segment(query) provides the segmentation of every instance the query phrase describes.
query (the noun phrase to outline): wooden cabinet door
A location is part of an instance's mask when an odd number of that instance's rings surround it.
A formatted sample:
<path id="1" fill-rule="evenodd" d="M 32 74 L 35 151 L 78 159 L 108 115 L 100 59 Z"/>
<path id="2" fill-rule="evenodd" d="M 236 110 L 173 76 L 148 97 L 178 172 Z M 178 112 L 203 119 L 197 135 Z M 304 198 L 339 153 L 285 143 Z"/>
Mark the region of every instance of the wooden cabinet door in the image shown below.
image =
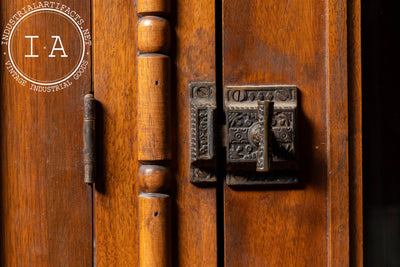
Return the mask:
<path id="1" fill-rule="evenodd" d="M 63 1 L 63 3 L 44 1 L 1 0 L 0 5 L 1 51 L 0 128 L 0 266 L 92 266 L 92 187 L 83 183 L 82 138 L 83 112 L 83 95 L 91 91 L 90 28 L 90 1 Z"/>
<path id="2" fill-rule="evenodd" d="M 108 2 L 95 0 L 93 4 L 94 20 L 94 91 L 103 108 L 103 131 L 102 172 L 96 185 L 95 208 L 96 261 L 99 266 L 122 265 L 163 266 L 317 266 L 362 266 L 361 147 L 360 26 L 360 1 L 292 1 L 186 0 L 168 1 L 158 0 L 118 1 Z M 216 183 L 198 186 L 190 182 L 192 176 L 190 148 L 192 141 L 190 107 L 191 87 L 193 83 L 215 84 L 217 109 L 223 109 L 223 91 L 226 86 L 267 85 L 295 85 L 298 89 L 298 186 L 234 189 L 225 183 L 224 149 L 217 149 Z M 164 204 L 162 213 L 171 217 L 170 228 L 155 207 L 165 198 L 171 199 L 170 206 Z M 224 124 L 223 112 L 219 111 L 216 119 L 219 124 Z M 148 201 L 146 205 L 139 204 L 144 197 Z"/>
<path id="3" fill-rule="evenodd" d="M 34 2 L 2 0 L 1 17 L 0 172 L 0 232 L 1 236 L 0 255 L 1 264 L 7 266 L 309 266 L 362 266 L 361 145 L 360 24 L 360 1 L 280 0 L 141 0 Z M 292 85 L 298 88 L 297 185 L 277 187 L 232 188 L 226 182 L 224 135 L 224 89 L 228 86 L 256 86 L 261 85 Z M 216 97 L 215 162 L 206 168 L 214 168 L 211 176 L 197 171 L 199 178 L 215 182 L 198 184 L 190 182 L 195 173 L 192 167 L 193 125 L 196 119 L 190 113 L 193 84 L 208 84 Z M 97 173 L 94 187 L 83 184 L 82 136 L 83 96 L 91 91 L 97 101 Z"/>
<path id="4" fill-rule="evenodd" d="M 224 0 L 222 6 L 222 49 L 223 87 L 235 85 L 296 85 L 300 100 L 299 104 L 297 145 L 299 186 L 254 190 L 235 190 L 225 185 L 223 190 L 224 200 L 224 222 L 225 266 L 337 266 L 362 265 L 361 225 L 360 164 L 361 160 L 360 125 L 360 92 L 359 3 L 355 1 L 254 1 Z M 358 224 L 355 229 L 352 223 L 355 219 Z"/>

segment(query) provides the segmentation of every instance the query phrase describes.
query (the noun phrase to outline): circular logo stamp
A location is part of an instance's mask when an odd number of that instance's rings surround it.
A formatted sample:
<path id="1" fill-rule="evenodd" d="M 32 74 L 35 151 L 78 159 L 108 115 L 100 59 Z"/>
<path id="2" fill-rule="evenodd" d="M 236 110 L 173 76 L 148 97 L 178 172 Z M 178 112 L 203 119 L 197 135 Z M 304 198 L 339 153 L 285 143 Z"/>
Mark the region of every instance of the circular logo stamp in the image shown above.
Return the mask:
<path id="1" fill-rule="evenodd" d="M 89 66 L 88 59 L 90 50 L 91 40 L 90 32 L 85 23 L 85 19 L 80 16 L 76 11 L 66 5 L 56 2 L 44 1 L 31 4 L 24 7 L 13 15 L 8 21 L 2 35 L 1 44 L 3 47 L 3 56 L 7 57 L 5 61 L 5 67 L 7 71 L 20 86 L 27 87 L 33 91 L 38 92 L 49 93 L 63 90 L 71 86 L 74 80 L 79 80 Z"/>

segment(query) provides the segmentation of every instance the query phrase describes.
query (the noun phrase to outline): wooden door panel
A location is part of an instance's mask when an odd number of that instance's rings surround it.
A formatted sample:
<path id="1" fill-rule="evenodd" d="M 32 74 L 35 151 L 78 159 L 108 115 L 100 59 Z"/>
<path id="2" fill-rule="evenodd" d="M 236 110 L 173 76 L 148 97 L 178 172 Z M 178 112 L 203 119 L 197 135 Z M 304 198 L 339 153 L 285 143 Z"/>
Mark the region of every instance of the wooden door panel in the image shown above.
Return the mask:
<path id="1" fill-rule="evenodd" d="M 62 50 L 53 50 L 55 58 L 50 58 L 55 38 L 46 35 L 58 35 L 71 61 L 75 58 L 74 44 L 83 40 L 76 37 L 68 25 L 73 21 L 65 16 L 58 18 L 59 10 L 54 5 L 52 13 L 38 12 L 22 21 L 21 13 L 40 9 L 36 1 L 36 8 L 32 5 L 29 11 L 27 1 L 12 1 L 1 1 L 1 26 L 2 34 L 1 59 L 0 122 L 0 194 L 1 198 L 0 215 L 1 242 L 0 251 L 0 264 L 6 266 L 92 266 L 92 187 L 83 183 L 82 138 L 83 110 L 83 96 L 91 90 L 90 57 L 81 51 L 87 68 L 79 79 L 70 78 L 66 80 L 65 88 L 61 89 L 62 84 L 40 88 L 16 74 L 15 68 L 10 66 L 7 41 L 9 30 L 16 25 L 16 20 L 21 18 L 21 22 L 8 42 L 12 42 L 16 63 L 26 76 L 38 80 L 55 79 L 69 69 L 71 62 L 63 64 Z M 85 20 L 81 25 L 90 30 L 90 1 L 65 1 L 64 4 Z M 23 35 L 38 35 L 30 52 L 30 41 Z M 29 58 L 22 55 L 31 55 L 32 50 L 38 57 Z M 36 64 L 36 60 L 42 60 L 42 64 Z M 86 47 L 86 52 L 90 54 L 90 48 Z M 19 82 L 25 80 L 25 87 Z M 50 19 L 52 24 L 44 23 Z"/>
<path id="2" fill-rule="evenodd" d="M 217 266 L 217 214 L 216 187 L 199 187 L 190 183 L 189 147 L 191 135 L 188 127 L 190 123 L 189 110 L 189 82 L 216 82 L 215 55 L 215 3 L 211 0 L 202 0 L 196 1 L 188 0 L 176 1 L 176 6 L 172 6 L 176 12 L 176 20 L 172 20 L 176 42 L 174 46 L 175 59 L 174 70 L 176 83 L 173 83 L 173 113 L 177 115 L 172 117 L 177 135 L 173 142 L 176 146 L 176 182 L 174 188 L 175 194 L 173 217 L 174 256 L 173 266 Z"/>
<path id="3" fill-rule="evenodd" d="M 137 200 L 138 192 L 137 174 L 138 172 L 136 130 L 137 83 L 136 76 L 136 28 L 137 18 L 135 10 L 134 1 L 128 0 L 106 1 L 94 0 L 93 5 L 93 35 L 94 41 L 93 54 L 93 81 L 94 95 L 99 103 L 98 126 L 98 172 L 94 195 L 94 207 L 95 211 L 94 220 L 96 249 L 95 254 L 96 266 L 138 266 L 138 204 Z"/>
<path id="4" fill-rule="evenodd" d="M 346 266 L 349 262 L 349 210 L 348 119 L 347 48 L 346 1 L 257 1 L 223 0 L 223 85 L 297 85 L 300 94 L 298 125 L 299 177 L 300 185 L 278 188 L 266 188 L 252 191 L 238 190 L 225 186 L 224 191 L 225 245 L 225 262 L 227 266 L 323 266 L 329 263 L 333 266 Z M 356 139 L 354 147 L 359 147 L 360 139 Z M 356 83 L 355 96 L 360 90 Z M 360 125 L 355 124 L 355 129 L 360 129 Z"/>
<path id="5" fill-rule="evenodd" d="M 94 95 L 101 104 L 102 119 L 98 123 L 103 125 L 98 141 L 103 147 L 100 152 L 99 175 L 96 183 L 95 200 L 95 219 L 96 264 L 100 266 L 121 265 L 137 266 L 139 248 L 138 239 L 138 158 L 136 152 L 140 146 L 137 141 L 137 86 L 137 28 L 138 18 L 132 1 L 119 0 L 111 2 L 97 1 L 93 2 L 94 31 Z M 190 138 L 187 126 L 189 122 L 188 83 L 195 81 L 215 82 L 214 11 L 214 2 L 209 0 L 189 1 L 171 1 L 173 15 L 168 19 L 172 30 L 172 49 L 166 54 L 171 55 L 173 80 L 171 93 L 172 123 L 173 140 L 172 157 L 172 181 L 169 189 L 174 198 L 172 202 L 172 266 L 215 266 L 217 261 L 216 202 L 216 188 L 199 188 L 191 184 L 189 178 L 188 146 Z M 162 4 L 170 1 L 157 1 Z M 150 101 L 150 105 L 158 102 Z"/>

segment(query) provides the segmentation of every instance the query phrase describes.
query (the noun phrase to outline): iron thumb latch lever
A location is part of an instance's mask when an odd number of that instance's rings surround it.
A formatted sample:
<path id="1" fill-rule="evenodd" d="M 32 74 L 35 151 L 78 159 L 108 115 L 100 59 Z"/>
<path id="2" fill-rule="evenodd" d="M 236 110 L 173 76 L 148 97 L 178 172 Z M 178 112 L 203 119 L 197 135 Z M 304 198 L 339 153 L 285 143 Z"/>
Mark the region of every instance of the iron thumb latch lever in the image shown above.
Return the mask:
<path id="1" fill-rule="evenodd" d="M 83 152 L 84 174 L 84 183 L 91 184 L 95 182 L 96 160 L 96 140 L 95 121 L 96 117 L 95 114 L 95 104 L 96 102 L 93 94 L 86 94 L 84 97 L 84 106 L 83 129 Z"/>
<path id="2" fill-rule="evenodd" d="M 253 143 L 258 146 L 257 155 L 257 159 L 256 172 L 266 172 L 270 171 L 271 154 L 270 143 L 271 143 L 270 136 L 271 136 L 270 131 L 271 118 L 273 107 L 274 102 L 268 101 L 258 101 L 258 123 L 255 123 L 252 129 L 250 129 L 250 133 L 249 135 Z"/>
<path id="3" fill-rule="evenodd" d="M 230 186 L 283 184 L 290 184 L 297 183 L 296 121 L 297 115 L 297 86 L 283 85 L 229 86 L 225 86 L 223 93 L 223 107 L 226 118 L 224 122 L 216 121 L 216 112 L 219 108 L 216 99 L 216 88 L 214 83 L 189 83 L 190 99 L 190 122 L 191 142 L 190 179 L 193 184 L 204 185 L 215 183 L 216 179 L 216 168 L 226 168 L 226 184 Z M 221 166 L 220 162 L 217 157 L 215 147 L 225 146 L 226 152 L 226 166 Z"/>

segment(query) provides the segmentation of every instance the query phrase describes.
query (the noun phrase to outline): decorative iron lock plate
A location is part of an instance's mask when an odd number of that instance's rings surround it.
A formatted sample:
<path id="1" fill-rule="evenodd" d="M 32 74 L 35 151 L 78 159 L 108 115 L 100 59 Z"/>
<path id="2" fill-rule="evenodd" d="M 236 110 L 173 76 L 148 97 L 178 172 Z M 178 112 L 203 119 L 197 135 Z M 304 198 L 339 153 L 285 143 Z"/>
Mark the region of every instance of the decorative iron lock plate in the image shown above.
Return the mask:
<path id="1" fill-rule="evenodd" d="M 297 98 L 297 86 L 276 85 L 270 86 L 226 86 L 224 89 L 224 107 L 226 115 L 227 139 L 226 149 L 227 159 L 227 172 L 226 183 L 231 186 L 248 185 L 286 184 L 297 183 L 297 177 L 295 173 L 296 167 L 296 120 Z M 270 162 L 270 167 L 267 172 L 263 171 L 257 171 L 259 162 L 264 162 L 267 154 Z M 265 117 L 265 103 L 271 103 L 273 107 L 268 118 Z M 269 133 L 269 140 L 257 141 L 264 131 Z"/>
<path id="2" fill-rule="evenodd" d="M 216 169 L 215 144 L 215 128 L 216 130 L 215 112 L 217 107 L 216 102 L 216 87 L 214 83 L 204 82 L 189 84 L 190 104 L 190 129 L 191 135 L 190 156 L 191 168 L 190 170 L 191 182 L 195 184 L 208 184 L 216 182 L 216 177 L 215 173 Z"/>
<path id="3" fill-rule="evenodd" d="M 296 160 L 297 156 L 296 145 L 297 91 L 296 86 L 277 85 L 268 86 L 225 86 L 224 91 L 224 108 L 226 121 L 219 124 L 225 124 L 224 131 L 220 132 L 223 136 L 217 140 L 225 140 L 225 144 L 218 144 L 226 147 L 226 183 L 230 186 L 288 184 L 293 184 L 298 182 L 296 171 L 297 167 Z M 216 160 L 214 147 L 216 132 L 215 114 L 216 108 L 215 85 L 207 83 L 193 83 L 189 85 L 191 96 L 191 178 L 191 182 L 195 184 L 202 184 L 216 181 L 215 172 Z"/>

